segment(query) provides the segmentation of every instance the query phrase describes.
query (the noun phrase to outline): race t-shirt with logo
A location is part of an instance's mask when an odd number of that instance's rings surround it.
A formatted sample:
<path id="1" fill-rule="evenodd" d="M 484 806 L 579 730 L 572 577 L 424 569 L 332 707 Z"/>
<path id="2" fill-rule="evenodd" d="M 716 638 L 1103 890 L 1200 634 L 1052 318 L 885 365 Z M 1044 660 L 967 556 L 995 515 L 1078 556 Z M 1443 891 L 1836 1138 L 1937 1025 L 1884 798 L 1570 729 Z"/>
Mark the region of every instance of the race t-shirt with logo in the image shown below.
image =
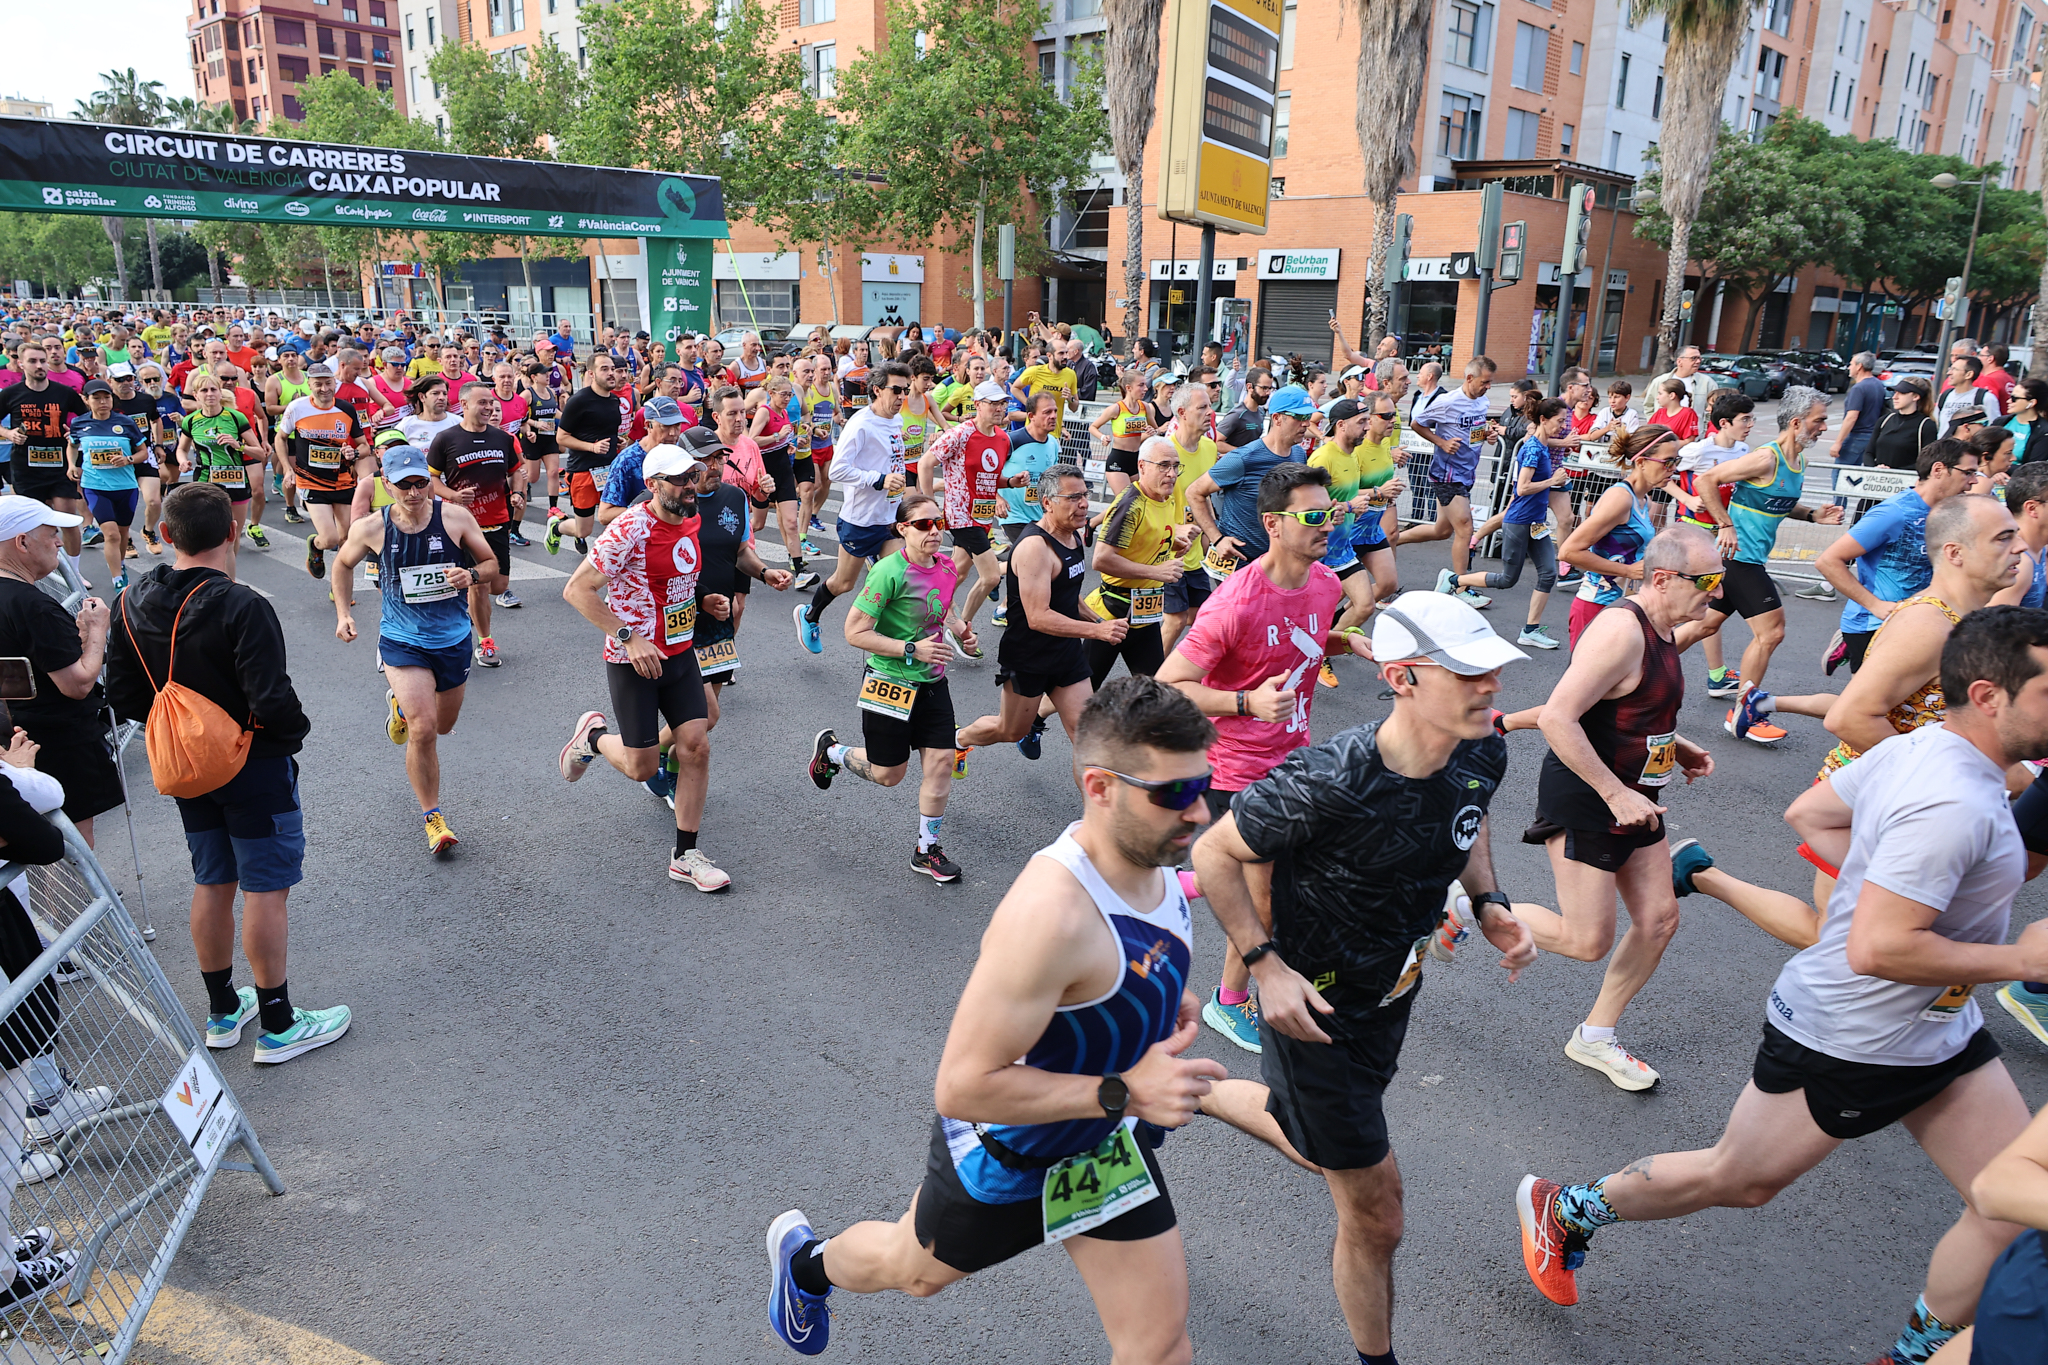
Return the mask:
<path id="1" fill-rule="evenodd" d="M 1429 477 L 1438 482 L 1469 485 L 1474 482 L 1479 450 L 1470 441 L 1471 432 L 1486 422 L 1489 415 L 1489 405 L 1485 396 L 1471 397 L 1461 388 L 1444 392 L 1428 404 L 1426 410 L 1412 418 L 1414 426 L 1434 433 L 1439 439 L 1455 443 L 1449 453 L 1438 449 L 1432 454 Z"/>
<path id="2" fill-rule="evenodd" d="M 1685 446 L 1679 455 L 1678 476 L 1685 491 L 1697 496 L 1699 476 L 1719 464 L 1731 461 L 1749 453 L 1750 446 L 1739 439 L 1724 448 L 1709 437 Z M 1681 505 L 1677 509 L 1680 520 L 1710 530 L 1714 530 L 1714 521 L 1703 511 L 1695 513 Z M 1724 487 L 1722 495 L 1725 504 L 1728 495 Z"/>
<path id="3" fill-rule="evenodd" d="M 193 481 L 219 484 L 232 495 L 239 491 L 246 494 L 249 486 L 248 456 L 243 443 L 250 424 L 237 409 L 223 407 L 222 412 L 210 417 L 202 411 L 189 414 L 180 421 L 179 430 L 192 441 Z"/>
<path id="4" fill-rule="evenodd" d="M 1853 562 L 1859 583 L 1881 601 L 1901 602 L 1926 588 L 1932 580 L 1932 567 L 1926 553 L 1925 527 L 1931 510 L 1919 493 L 1909 487 L 1873 507 L 1842 533 L 1863 550 Z M 1876 631 L 1881 619 L 1852 600 L 1843 609 L 1840 628 L 1844 634 Z"/>
<path id="5" fill-rule="evenodd" d="M 11 445 L 12 482 L 20 485 L 30 474 L 64 478 L 66 431 L 71 420 L 86 416 L 89 410 L 77 390 L 51 381 L 39 390 L 31 389 L 25 381 L 0 391 L 0 416 L 10 428 L 28 433 L 27 443 Z"/>
<path id="6" fill-rule="evenodd" d="M 1173 557 L 1172 538 L 1174 530 L 1185 518 L 1185 504 L 1174 494 L 1163 500 L 1148 497 L 1135 480 L 1117 497 L 1104 516 L 1099 539 L 1124 558 L 1143 566 L 1162 564 Z M 1127 599 L 1132 590 L 1154 590 L 1164 587 L 1159 579 L 1126 577 L 1104 571 L 1101 582 L 1119 590 L 1118 597 Z M 1133 624 L 1144 623 L 1141 616 Z"/>
<path id="7" fill-rule="evenodd" d="M 492 530 L 506 524 L 509 519 L 509 478 L 518 458 L 512 437 L 500 428 L 487 425 L 482 432 L 474 432 L 459 424 L 439 432 L 426 450 L 428 466 L 441 475 L 442 484 L 458 492 L 475 489 L 475 496 L 468 508 L 482 530 Z"/>
<path id="8" fill-rule="evenodd" d="M 1010 454 L 1001 472 L 1001 477 L 1006 480 L 1028 474 L 1029 482 L 1021 487 L 1004 487 L 999 490 L 1004 502 L 1004 509 L 998 519 L 1002 524 L 1023 524 L 1040 520 L 1044 510 L 1040 496 L 1039 481 L 1044 472 L 1058 461 L 1057 445 L 1050 437 L 1044 441 L 1032 441 L 1028 431 L 1022 431 L 1021 436 L 1012 433 Z"/>
<path id="9" fill-rule="evenodd" d="M 938 478 L 943 481 L 944 510 L 948 529 L 993 526 L 1004 507 L 997 484 L 1012 447 L 1007 433 L 1000 429 L 985 437 L 971 421 L 951 428 L 933 442 L 928 457 L 938 462 Z"/>
<path id="10" fill-rule="evenodd" d="M 702 553 L 698 538 L 700 519 L 694 515 L 675 525 L 658 518 L 648 503 L 641 503 L 621 514 L 591 543 L 590 560 L 609 582 L 608 603 L 615 615 L 668 658 L 692 647 Z M 611 663 L 629 663 L 627 650 L 613 635 L 604 638 L 604 661 Z"/>
<path id="11" fill-rule="evenodd" d="M 876 632 L 890 639 L 907 642 L 936 637 L 941 631 L 958 585 L 958 572 L 948 554 L 938 554 L 930 566 L 918 566 L 899 551 L 883 558 L 870 568 L 852 608 L 876 620 Z M 871 655 L 867 666 L 880 675 L 906 683 L 925 683 L 944 677 L 944 664 L 906 660 L 899 653 Z"/>
<path id="12" fill-rule="evenodd" d="M 70 426 L 70 439 L 78 448 L 81 487 L 104 491 L 132 490 L 138 487 L 136 468 L 130 461 L 130 456 L 149 449 L 149 435 L 133 417 L 117 413 L 105 419 L 86 417 L 75 419 Z"/>
<path id="13" fill-rule="evenodd" d="M 1334 572 L 1320 563 L 1312 565 L 1303 587 L 1288 592 L 1275 586 L 1257 561 L 1229 576 L 1210 596 L 1176 650 L 1204 670 L 1203 685 L 1225 691 L 1254 690 L 1278 674 L 1296 697 L 1292 713 L 1278 721 L 1232 715 L 1213 717 L 1218 738 L 1208 751 L 1218 789 L 1239 792 L 1263 776 L 1295 749 L 1310 743 L 1309 723 L 1318 670 L 1344 591 Z"/>
<path id="14" fill-rule="evenodd" d="M 349 408 L 356 414 L 360 427 L 367 432 L 373 430 L 376 424 L 375 420 L 381 411 L 380 404 L 370 391 L 354 381 L 338 384 L 335 391 L 337 404 Z"/>
<path id="15" fill-rule="evenodd" d="M 580 441 L 594 444 L 609 439 L 614 440 L 608 454 L 563 448 L 564 467 L 570 472 L 592 473 L 606 468 L 614 456 L 628 444 L 635 407 L 619 393 L 605 395 L 589 387 L 577 390 L 562 406 L 558 416 L 559 431 Z"/>
<path id="16" fill-rule="evenodd" d="M 1028 367 L 1018 374 L 1012 383 L 1023 388 L 1027 397 L 1033 397 L 1042 392 L 1052 392 L 1059 400 L 1053 435 L 1056 441 L 1063 433 L 1066 408 L 1078 393 L 1078 378 L 1073 370 L 1042 364 Z"/>
<path id="17" fill-rule="evenodd" d="M 278 418 L 299 485 L 309 491 L 352 491 L 356 484 L 355 462 L 363 430 L 354 410 L 342 405 L 324 409 L 317 407 L 310 396 L 293 399 Z"/>

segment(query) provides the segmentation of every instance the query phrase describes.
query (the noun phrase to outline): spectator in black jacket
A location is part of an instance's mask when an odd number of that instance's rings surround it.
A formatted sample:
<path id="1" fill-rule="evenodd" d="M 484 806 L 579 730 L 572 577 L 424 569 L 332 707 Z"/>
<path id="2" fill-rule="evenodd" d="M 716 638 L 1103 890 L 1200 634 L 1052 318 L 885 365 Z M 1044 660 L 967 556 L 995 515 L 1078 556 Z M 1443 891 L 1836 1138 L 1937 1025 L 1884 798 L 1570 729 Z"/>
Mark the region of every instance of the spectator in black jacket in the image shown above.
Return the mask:
<path id="1" fill-rule="evenodd" d="M 203 695 L 255 732 L 246 763 L 227 785 L 198 798 L 176 798 L 196 877 L 191 928 L 209 999 L 208 1046 L 233 1047 L 250 1021 L 261 1014 L 254 1061 L 281 1062 L 337 1039 L 351 1022 L 346 1005 L 314 1011 L 292 1007 L 286 981 L 286 905 L 289 889 L 302 880 L 305 842 L 296 757 L 311 726 L 288 679 L 282 627 L 267 600 L 231 578 L 236 544 L 231 500 L 216 484 L 183 485 L 164 499 L 163 539 L 177 550 L 177 567 L 161 565 L 135 580 L 114 604 L 107 663 L 108 696 L 118 716 L 146 722 L 159 688 L 172 678 L 171 639 L 174 623 L 178 634 L 175 680 Z M 257 988 L 233 987 L 234 900 L 238 887 L 244 895 L 243 945 Z"/>

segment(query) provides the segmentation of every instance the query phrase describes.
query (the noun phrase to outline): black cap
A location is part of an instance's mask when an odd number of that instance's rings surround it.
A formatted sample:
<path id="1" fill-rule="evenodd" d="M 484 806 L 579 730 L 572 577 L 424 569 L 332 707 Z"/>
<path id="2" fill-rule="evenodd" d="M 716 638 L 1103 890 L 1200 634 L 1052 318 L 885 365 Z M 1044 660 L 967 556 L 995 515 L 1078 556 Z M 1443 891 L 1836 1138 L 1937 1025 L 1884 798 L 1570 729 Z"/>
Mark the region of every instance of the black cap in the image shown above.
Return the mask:
<path id="1" fill-rule="evenodd" d="M 82 393 L 87 397 L 96 393 L 103 393 L 113 396 L 114 391 L 111 385 L 105 380 L 96 378 L 87 381 L 83 387 Z"/>
<path id="2" fill-rule="evenodd" d="M 681 445 L 702 460 L 729 454 L 731 449 L 721 439 L 713 427 L 697 426 L 682 432 Z"/>
<path id="3" fill-rule="evenodd" d="M 1351 398 L 1343 398 L 1333 404 L 1328 411 L 1328 417 L 1332 424 L 1342 422 L 1370 412 L 1368 405 L 1359 399 Z"/>

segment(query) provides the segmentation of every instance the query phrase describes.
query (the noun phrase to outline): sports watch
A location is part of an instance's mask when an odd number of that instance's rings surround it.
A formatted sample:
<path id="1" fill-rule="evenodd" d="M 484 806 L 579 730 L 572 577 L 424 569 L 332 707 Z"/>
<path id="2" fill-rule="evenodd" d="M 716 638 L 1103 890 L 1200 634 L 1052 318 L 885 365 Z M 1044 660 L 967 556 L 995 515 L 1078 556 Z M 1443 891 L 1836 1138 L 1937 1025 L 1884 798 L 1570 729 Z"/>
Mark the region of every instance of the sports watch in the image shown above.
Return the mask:
<path id="1" fill-rule="evenodd" d="M 1102 1078 L 1097 1093 L 1098 1103 L 1108 1117 L 1118 1121 L 1122 1120 L 1129 1098 L 1127 1086 L 1120 1076 L 1110 1072 Z"/>
<path id="2" fill-rule="evenodd" d="M 623 645 L 630 642 L 634 632 L 631 626 L 622 625 L 614 631 L 615 638 Z"/>
<path id="3" fill-rule="evenodd" d="M 1498 904 L 1504 911 L 1512 912 L 1511 902 L 1505 894 L 1497 890 L 1479 893 L 1470 897 L 1469 901 L 1472 908 L 1474 923 L 1480 919 L 1480 907 L 1488 903 Z"/>

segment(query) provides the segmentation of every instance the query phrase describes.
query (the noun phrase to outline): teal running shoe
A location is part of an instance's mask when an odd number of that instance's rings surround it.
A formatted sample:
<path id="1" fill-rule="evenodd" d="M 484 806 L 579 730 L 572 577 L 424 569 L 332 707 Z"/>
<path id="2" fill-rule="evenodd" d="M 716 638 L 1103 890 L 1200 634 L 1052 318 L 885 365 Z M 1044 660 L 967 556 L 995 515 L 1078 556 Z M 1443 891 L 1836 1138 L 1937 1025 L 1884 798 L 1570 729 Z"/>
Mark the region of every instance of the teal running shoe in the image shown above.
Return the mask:
<path id="1" fill-rule="evenodd" d="M 1714 860 L 1696 839 L 1685 839 L 1672 846 L 1670 853 L 1675 894 L 1680 897 L 1690 896 L 1696 890 L 1693 881 L 1695 875 L 1714 866 Z"/>
<path id="2" fill-rule="evenodd" d="M 1257 1054 L 1262 1052 L 1258 1026 L 1258 1011 L 1255 997 L 1249 997 L 1240 1005 L 1228 1005 L 1220 1001 L 1220 986 L 1203 1008 L 1202 1019 L 1210 1026 L 1239 1048 Z"/>
<path id="3" fill-rule="evenodd" d="M 238 1044 L 246 1025 L 256 1019 L 258 1014 L 257 994 L 253 988 L 245 986 L 237 991 L 239 1006 L 233 1014 L 225 1015 L 209 1014 L 206 1031 L 206 1043 L 209 1048 L 217 1050 L 232 1048 Z"/>
<path id="4" fill-rule="evenodd" d="M 259 1033 L 252 1061 L 258 1064 L 281 1063 L 337 1040 L 349 1029 L 352 1013 L 345 1005 L 322 1010 L 295 1009 L 293 1026 L 279 1034 Z"/>
<path id="5" fill-rule="evenodd" d="M 1998 1003 L 2044 1046 L 2048 1046 L 2048 995 L 2039 995 L 2029 990 L 2021 982 L 2009 982 L 1994 993 Z"/>

